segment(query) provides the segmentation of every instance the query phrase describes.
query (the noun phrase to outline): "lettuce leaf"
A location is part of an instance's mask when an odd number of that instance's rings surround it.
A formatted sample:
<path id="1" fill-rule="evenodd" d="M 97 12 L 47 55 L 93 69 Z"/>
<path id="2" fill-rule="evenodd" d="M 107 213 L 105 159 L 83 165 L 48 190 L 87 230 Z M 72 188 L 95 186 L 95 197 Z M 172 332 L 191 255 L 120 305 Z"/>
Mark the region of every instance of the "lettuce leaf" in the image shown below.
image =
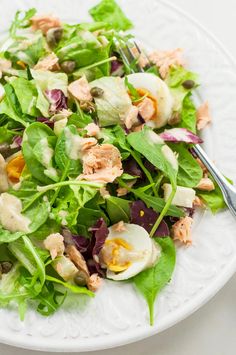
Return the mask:
<path id="1" fill-rule="evenodd" d="M 121 117 L 126 115 L 130 108 L 132 104 L 129 96 L 126 90 L 123 82 L 121 78 L 115 77 L 103 77 L 90 83 L 91 88 L 96 87 L 101 88 L 104 92 L 102 96 L 103 97 L 95 98 L 95 100 L 100 126 L 104 127 L 120 123 Z"/>
<path id="2" fill-rule="evenodd" d="M 35 70 L 31 69 L 31 74 L 35 82 L 38 94 L 38 96 L 36 106 L 40 111 L 44 117 L 48 117 L 50 116 L 49 112 L 50 104 L 48 100 L 45 95 L 45 92 L 48 90 L 59 89 L 63 92 L 65 96 L 67 96 L 68 76 L 64 73 L 56 73 L 49 71 Z"/>
<path id="3" fill-rule="evenodd" d="M 132 28 L 134 26 L 133 25 L 130 20 L 126 17 L 121 9 L 117 3 L 113 0 L 102 0 L 99 4 L 89 10 L 90 15 L 92 16 L 95 21 L 101 21 L 105 22 L 109 24 L 111 28 L 118 30 L 122 30 L 124 31 Z"/>

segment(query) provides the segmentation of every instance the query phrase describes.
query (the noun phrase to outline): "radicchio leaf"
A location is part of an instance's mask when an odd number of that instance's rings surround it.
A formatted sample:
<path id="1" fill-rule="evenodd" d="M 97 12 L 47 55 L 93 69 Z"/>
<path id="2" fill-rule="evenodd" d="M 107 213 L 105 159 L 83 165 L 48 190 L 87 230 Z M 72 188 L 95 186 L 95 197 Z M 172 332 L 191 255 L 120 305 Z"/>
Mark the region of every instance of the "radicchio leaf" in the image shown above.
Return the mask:
<path id="1" fill-rule="evenodd" d="M 141 170 L 136 162 L 133 158 L 129 158 L 123 162 L 123 165 L 124 173 L 126 173 L 133 176 L 140 177 L 140 179 L 143 175 Z"/>
<path id="2" fill-rule="evenodd" d="M 149 208 L 145 205 L 143 201 L 140 200 L 134 201 L 131 206 L 131 223 L 133 223 L 142 226 L 149 234 L 157 219 L 159 214 L 151 208 Z M 169 236 L 170 234 L 168 226 L 164 220 L 162 220 L 154 235 L 154 237 L 162 237 Z"/>
<path id="3" fill-rule="evenodd" d="M 202 139 L 187 129 L 183 128 L 171 128 L 173 129 L 166 130 L 162 133 L 158 135 L 165 141 L 172 142 L 176 143 L 181 142 L 182 142 L 194 144 L 202 143 L 203 141 Z"/>
<path id="4" fill-rule="evenodd" d="M 54 122 L 49 120 L 48 118 L 42 117 L 37 117 L 36 121 L 37 119 L 37 121 L 45 124 L 49 127 L 53 129 L 54 125 Z"/>
<path id="5" fill-rule="evenodd" d="M 13 141 L 11 147 L 12 148 L 20 148 L 22 144 L 22 136 L 14 136 Z"/>
<path id="6" fill-rule="evenodd" d="M 91 229 L 92 233 L 93 231 L 93 236 L 92 240 L 94 244 L 93 246 L 92 253 L 93 258 L 97 263 L 97 259 L 100 252 L 102 248 L 109 233 L 106 223 L 103 218 L 100 218 L 96 223 Z"/>
<path id="7" fill-rule="evenodd" d="M 54 89 L 50 90 L 46 90 L 46 92 L 45 92 L 49 102 L 50 102 L 50 108 L 49 110 L 51 114 L 54 114 L 59 112 L 63 109 L 67 109 L 68 108 L 67 103 L 67 99 L 62 90 L 58 89 Z"/>
<path id="8" fill-rule="evenodd" d="M 64 242 L 66 246 L 71 244 L 75 246 L 81 253 L 85 259 L 89 270 L 91 274 L 97 273 L 104 278 L 104 272 L 101 268 L 98 257 L 101 250 L 108 235 L 109 231 L 107 227 L 106 222 L 101 217 L 96 223 L 90 230 L 92 233 L 92 237 L 91 239 L 81 236 L 72 234 L 68 229 L 63 229 L 62 233 L 64 238 Z"/>

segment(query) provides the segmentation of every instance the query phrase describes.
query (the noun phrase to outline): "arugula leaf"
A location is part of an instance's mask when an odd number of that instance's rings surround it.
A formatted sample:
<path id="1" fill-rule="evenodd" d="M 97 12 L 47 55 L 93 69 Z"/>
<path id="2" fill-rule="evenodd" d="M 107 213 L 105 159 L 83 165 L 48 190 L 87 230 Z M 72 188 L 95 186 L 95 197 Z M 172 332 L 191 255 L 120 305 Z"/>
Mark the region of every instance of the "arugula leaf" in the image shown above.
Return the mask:
<path id="1" fill-rule="evenodd" d="M 112 196 L 111 196 L 106 199 L 106 208 L 107 212 L 112 224 L 114 224 L 120 221 L 129 222 L 130 218 L 130 201 L 120 198 Z"/>
<path id="2" fill-rule="evenodd" d="M 55 207 L 52 209 L 52 213 L 55 217 L 55 220 L 61 224 L 66 224 L 69 228 L 73 228 L 77 223 L 77 219 L 79 211 L 84 205 L 96 195 L 97 191 L 96 189 L 88 186 L 84 187 L 80 186 L 71 186 L 61 189 L 61 190 L 55 203 Z"/>
<path id="3" fill-rule="evenodd" d="M 177 184 L 181 186 L 190 187 L 188 188 L 196 187 L 203 175 L 202 169 L 189 151 L 181 144 L 169 144 L 172 150 L 178 153 L 178 160 L 179 168 L 177 178 Z"/>
<path id="4" fill-rule="evenodd" d="M 170 281 L 175 265 L 175 261 L 176 257 L 175 248 L 173 240 L 169 237 L 165 238 L 159 238 L 155 239 L 161 248 L 161 254 L 160 258 L 157 262 L 153 267 L 143 271 L 139 274 L 133 278 L 134 283 L 139 292 L 143 295 L 147 303 L 149 308 L 150 318 L 150 325 L 154 325 L 154 308 L 155 300 L 157 296 L 166 284 Z"/>
<path id="5" fill-rule="evenodd" d="M 41 291 L 34 299 L 39 302 L 37 308 L 37 310 L 41 315 L 46 316 L 52 315 L 63 304 L 67 294 L 68 293 L 60 291 L 56 289 L 55 290 L 54 284 L 51 282 L 46 281 Z"/>
<path id="6" fill-rule="evenodd" d="M 79 294 L 85 294 L 91 297 L 95 296 L 94 295 L 94 293 L 90 291 L 85 287 L 82 287 L 68 283 L 69 282 L 64 282 L 59 279 L 56 278 L 48 275 L 46 275 L 46 280 L 49 281 L 50 281 L 63 286 L 74 293 Z"/>
<path id="7" fill-rule="evenodd" d="M 11 252 L 18 260 L 29 272 L 32 276 L 36 275 L 39 279 L 42 285 L 44 284 L 46 275 L 45 272 L 45 268 L 44 261 L 48 258 L 49 254 L 46 250 L 39 249 L 38 247 L 34 246 L 28 237 L 24 235 L 22 238 L 15 241 L 9 244 L 8 247 Z"/>
<path id="8" fill-rule="evenodd" d="M 95 21 L 101 21 L 105 22 L 109 24 L 111 28 L 118 30 L 122 30 L 124 31 L 129 29 L 133 27 L 133 25 L 130 20 L 126 17 L 121 9 L 118 5 L 114 0 L 102 0 L 99 4 L 89 10 L 90 15 L 92 16 Z"/>
<path id="9" fill-rule="evenodd" d="M 29 21 L 36 13 L 36 9 L 34 8 L 30 8 L 29 10 L 25 11 L 24 16 L 23 13 L 21 11 L 17 11 L 16 13 L 13 21 L 10 28 L 10 36 L 14 38 L 16 37 L 16 33 L 18 29 L 26 28 L 30 26 L 30 21 Z"/>

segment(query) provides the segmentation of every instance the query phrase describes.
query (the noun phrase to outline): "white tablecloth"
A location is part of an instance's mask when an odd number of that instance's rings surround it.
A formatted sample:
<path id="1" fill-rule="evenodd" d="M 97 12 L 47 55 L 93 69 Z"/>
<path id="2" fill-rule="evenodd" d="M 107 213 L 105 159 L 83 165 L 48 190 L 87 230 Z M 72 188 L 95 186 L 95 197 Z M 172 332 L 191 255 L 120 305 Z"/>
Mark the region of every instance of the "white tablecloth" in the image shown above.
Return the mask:
<path id="1" fill-rule="evenodd" d="M 92 355 L 144 355 L 213 355 L 234 355 L 236 352 L 236 338 L 235 334 L 236 324 L 236 275 L 228 283 L 212 300 L 190 317 L 168 330 L 158 335 L 134 344 L 129 345 L 118 348 L 89 353 Z M 236 58 L 236 41 L 235 37 L 236 29 L 236 4 L 235 0 L 225 0 L 221 1 L 213 0 L 172 0 L 175 5 L 180 7 L 196 18 L 221 40 Z M 0 344 L 0 355 L 35 355 L 39 352 L 18 349 Z M 235 89 L 235 99 L 236 97 L 236 87 Z"/>

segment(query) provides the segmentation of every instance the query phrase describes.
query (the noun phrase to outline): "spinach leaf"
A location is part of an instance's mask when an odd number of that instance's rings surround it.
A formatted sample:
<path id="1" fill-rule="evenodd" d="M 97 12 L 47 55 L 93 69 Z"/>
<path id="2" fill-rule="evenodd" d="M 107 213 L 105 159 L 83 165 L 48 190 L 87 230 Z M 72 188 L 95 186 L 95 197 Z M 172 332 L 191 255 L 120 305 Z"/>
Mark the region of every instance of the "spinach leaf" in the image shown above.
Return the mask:
<path id="1" fill-rule="evenodd" d="M 111 28 L 118 30 L 122 30 L 124 31 L 129 29 L 133 27 L 133 26 L 130 20 L 126 17 L 121 9 L 118 5 L 114 0 L 102 0 L 99 4 L 92 8 L 91 8 L 89 12 L 95 21 L 102 21 L 110 25 Z"/>
<path id="2" fill-rule="evenodd" d="M 0 227 L 0 244 L 5 243 L 10 243 L 18 239 L 24 235 L 26 233 L 20 232 L 14 232 L 14 233 L 9 231 L 5 229 L 1 226 Z"/>
<path id="3" fill-rule="evenodd" d="M 74 146 L 81 139 L 75 126 L 71 125 L 64 128 L 58 139 L 55 149 L 55 160 L 57 165 L 61 171 L 65 170 L 69 164 L 68 170 L 68 174 L 71 175 L 77 176 L 81 173 L 82 169 L 81 162 L 79 158 L 79 151 L 75 150 Z M 73 150 L 74 154 L 71 153 Z"/>
<path id="4" fill-rule="evenodd" d="M 50 206 L 49 202 L 45 199 L 41 198 L 42 199 L 38 199 L 32 204 L 30 206 L 24 213 L 25 216 L 30 219 L 31 222 L 29 226 L 30 232 L 31 233 L 35 232 L 40 227 L 45 223 L 48 218 L 50 210 Z"/>
<path id="5" fill-rule="evenodd" d="M 111 196 L 106 199 L 106 206 L 107 212 L 112 224 L 116 223 L 120 221 L 129 222 L 130 218 L 130 201 L 120 198 L 112 196 Z"/>
<path id="6" fill-rule="evenodd" d="M 156 167 L 164 173 L 166 177 L 168 177 L 172 183 L 176 183 L 177 171 L 178 170 L 177 161 L 174 154 L 170 148 L 164 144 L 164 142 L 160 139 L 158 135 L 149 128 L 145 127 L 142 131 L 132 133 L 127 136 L 128 143 L 137 151 L 140 153 L 149 161 Z"/>
<path id="7" fill-rule="evenodd" d="M 153 325 L 154 323 L 154 308 L 155 300 L 157 296 L 166 284 L 170 281 L 175 265 L 175 261 L 176 257 L 175 248 L 173 240 L 169 237 L 165 238 L 159 238 L 155 239 L 161 248 L 161 254 L 160 258 L 154 266 L 148 269 L 143 271 L 139 274 L 133 278 L 134 283 L 139 292 L 142 294 L 148 304 L 150 316 L 150 324 Z"/>
<path id="8" fill-rule="evenodd" d="M 169 144 L 172 150 L 178 153 L 178 160 L 179 168 L 177 178 L 177 184 L 181 186 L 190 187 L 188 188 L 196 187 L 203 175 L 202 169 L 189 151 L 185 148 L 183 144 Z"/>

